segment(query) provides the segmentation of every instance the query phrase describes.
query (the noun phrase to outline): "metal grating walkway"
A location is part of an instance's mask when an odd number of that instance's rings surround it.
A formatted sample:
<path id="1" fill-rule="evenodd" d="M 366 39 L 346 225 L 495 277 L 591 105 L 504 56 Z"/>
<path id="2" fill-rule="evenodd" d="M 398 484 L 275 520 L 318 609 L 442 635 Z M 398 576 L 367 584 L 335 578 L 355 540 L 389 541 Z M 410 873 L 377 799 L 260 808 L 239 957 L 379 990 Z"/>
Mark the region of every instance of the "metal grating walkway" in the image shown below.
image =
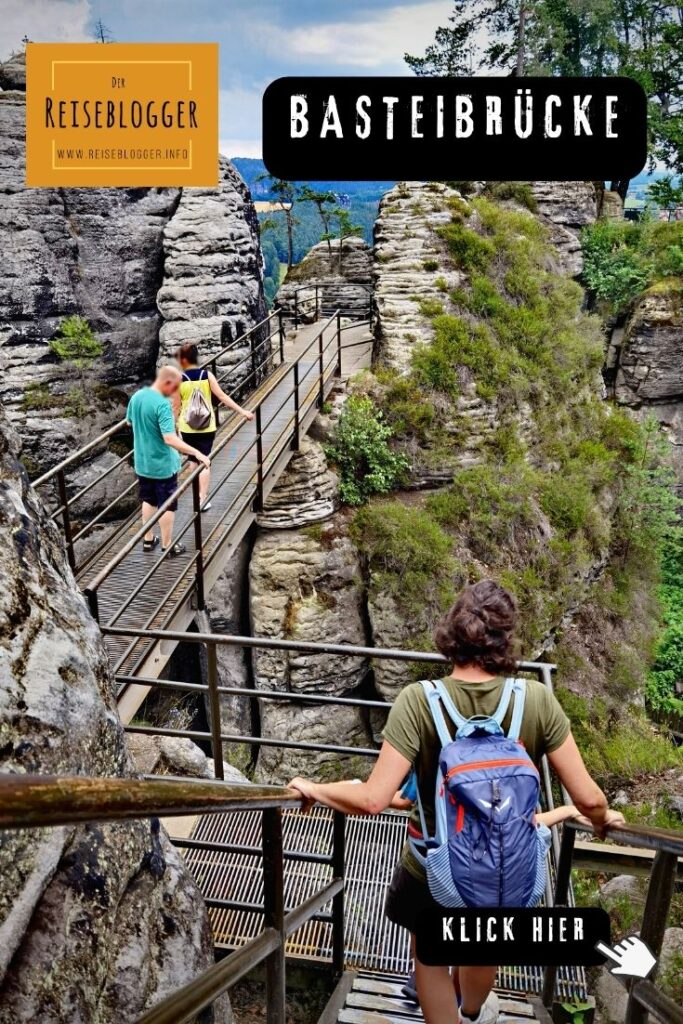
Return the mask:
<path id="1" fill-rule="evenodd" d="M 346 965 L 352 968 L 403 975 L 410 969 L 409 937 L 406 931 L 390 923 L 384 914 L 385 893 L 405 839 L 405 814 L 387 811 L 376 817 L 346 817 L 345 927 Z M 185 860 L 208 903 L 216 946 L 235 949 L 257 936 L 262 928 L 261 913 L 240 911 L 219 906 L 222 900 L 261 905 L 263 900 L 261 855 L 190 849 L 184 852 Z M 295 809 L 283 811 L 284 848 L 304 853 L 329 854 L 332 844 L 332 814 L 328 809 L 317 806 L 307 815 Z M 224 844 L 259 847 L 261 840 L 261 815 L 257 812 L 204 816 L 196 823 L 191 839 Z M 329 865 L 285 860 L 285 909 L 295 907 L 332 879 Z M 331 960 L 331 924 L 314 920 L 310 921 L 287 942 L 287 955 L 310 960 Z M 508 967 L 499 970 L 498 986 L 516 992 L 541 992 L 542 968 Z M 583 970 L 562 966 L 558 971 L 558 994 L 566 998 L 585 997 L 585 978 Z"/>

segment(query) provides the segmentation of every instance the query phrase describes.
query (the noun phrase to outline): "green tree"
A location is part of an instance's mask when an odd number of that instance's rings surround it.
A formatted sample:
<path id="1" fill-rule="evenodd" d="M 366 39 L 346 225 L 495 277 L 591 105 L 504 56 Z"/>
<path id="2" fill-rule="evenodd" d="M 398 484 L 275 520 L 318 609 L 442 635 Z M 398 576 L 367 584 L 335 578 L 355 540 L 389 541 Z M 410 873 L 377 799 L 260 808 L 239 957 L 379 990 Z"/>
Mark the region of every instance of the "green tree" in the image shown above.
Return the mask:
<path id="1" fill-rule="evenodd" d="M 57 356 L 60 361 L 74 368 L 78 372 L 79 383 L 71 387 L 66 394 L 65 409 L 68 415 L 77 416 L 84 415 L 87 411 L 85 377 L 85 372 L 104 351 L 102 345 L 93 332 L 87 320 L 75 314 L 61 320 L 56 336 L 49 342 L 49 349 Z"/>
<path id="2" fill-rule="evenodd" d="M 683 168 L 683 11 L 679 4 L 650 0 L 601 0 L 593 5 L 581 0 L 486 0 L 474 6 L 467 0 L 455 0 L 449 25 L 437 29 L 435 39 L 422 56 L 404 55 L 408 64 L 417 75 L 459 75 L 496 71 L 510 74 L 584 76 L 628 75 L 641 83 L 649 100 L 650 162 L 660 161 L 679 174 Z M 613 181 L 611 187 L 624 198 L 630 183 L 626 179 Z"/>
<path id="3" fill-rule="evenodd" d="M 87 320 L 78 315 L 72 315 L 63 319 L 60 324 L 56 335 L 49 343 L 50 350 L 62 361 L 72 365 L 79 370 L 82 378 L 86 369 L 92 364 L 94 360 L 103 354 L 103 346 L 94 334 Z"/>
<path id="4" fill-rule="evenodd" d="M 337 202 L 337 195 L 331 191 L 319 191 L 305 184 L 300 187 L 299 195 L 300 201 L 310 202 L 315 206 L 321 221 L 323 229 L 322 239 L 327 242 L 329 260 L 331 267 L 332 259 L 332 252 L 331 241 L 334 236 L 332 232 L 332 220 Z"/>
<path id="5" fill-rule="evenodd" d="M 343 251 L 344 243 L 347 238 L 362 236 L 363 232 L 363 227 L 353 223 L 349 211 L 341 207 L 336 207 L 332 212 L 332 216 L 336 224 L 336 236 L 339 240 L 339 247 L 338 268 L 340 275 L 343 270 Z"/>
<path id="6" fill-rule="evenodd" d="M 293 212 L 295 204 L 299 197 L 299 188 L 295 183 L 282 180 L 267 174 L 259 175 L 257 180 L 266 182 L 273 201 L 284 214 L 286 224 L 287 244 L 287 269 L 290 270 L 294 261 L 294 242 L 293 238 L 294 228 L 298 221 Z M 266 219 L 261 225 L 264 230 L 274 227 L 274 223 Z"/>
<path id="7" fill-rule="evenodd" d="M 679 206 L 683 204 L 683 179 L 679 179 L 678 183 L 675 183 L 673 176 L 669 175 L 651 183 L 648 187 L 647 193 L 648 199 L 655 203 L 658 207 L 668 212 L 669 220 L 671 220 L 673 211 Z"/>

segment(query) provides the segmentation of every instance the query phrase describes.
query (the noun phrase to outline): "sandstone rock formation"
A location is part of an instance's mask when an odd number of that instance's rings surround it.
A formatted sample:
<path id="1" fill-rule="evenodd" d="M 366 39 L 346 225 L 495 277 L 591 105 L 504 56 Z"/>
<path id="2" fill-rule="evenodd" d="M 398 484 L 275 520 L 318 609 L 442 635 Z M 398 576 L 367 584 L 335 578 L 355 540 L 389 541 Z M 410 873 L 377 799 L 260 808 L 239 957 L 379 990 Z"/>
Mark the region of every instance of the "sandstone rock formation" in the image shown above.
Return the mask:
<path id="1" fill-rule="evenodd" d="M 48 1024 L 124 1024 L 137 1018 L 143 1010 L 211 964 L 213 953 L 209 924 L 199 892 L 156 820 L 6 833 L 0 851 L 0 1019 L 15 1024 L 39 1020 Z M 102 640 L 70 573 L 59 537 L 29 486 L 18 462 L 19 442 L 0 409 L 0 568 L 4 582 L 0 600 L 0 772 L 123 776 L 132 771 L 116 709 L 114 691 Z M 218 1021 L 225 1021 L 225 1007 L 219 1009 Z"/>
<path id="2" fill-rule="evenodd" d="M 212 632 L 228 635 L 244 635 L 249 633 L 248 587 L 249 560 L 251 551 L 251 539 L 245 539 L 233 554 L 208 596 L 208 610 Z M 240 648 L 220 644 L 217 648 L 217 662 L 219 685 L 244 689 L 250 686 L 250 653 Z M 253 726 L 250 698 L 238 695 L 221 694 L 221 730 L 227 734 L 251 735 Z M 246 760 L 250 759 L 251 751 L 242 751 Z"/>
<path id="3" fill-rule="evenodd" d="M 460 201 L 460 193 L 446 185 L 439 183 L 402 182 L 383 196 L 375 229 L 374 293 L 382 362 L 400 371 L 407 369 L 416 343 L 430 341 L 434 333 L 420 309 L 420 304 L 443 299 L 444 290 L 451 290 L 461 284 L 462 274 L 447 265 L 445 246 L 436 233 L 437 228 L 448 224 L 451 219 L 450 201 Z"/>
<path id="4" fill-rule="evenodd" d="M 163 354 L 168 355 L 178 340 L 199 340 L 208 353 L 227 343 L 265 315 L 257 221 L 247 188 L 228 162 L 221 157 L 221 185 L 215 190 L 158 188 L 64 189 L 25 189 L 25 118 L 24 67 L 23 54 L 0 66 L 0 172 L 0 239 L 3 255 L 0 287 L 0 399 L 9 407 L 24 442 L 24 460 L 33 472 L 44 471 L 122 417 L 130 388 L 151 377 L 159 354 L 159 328 L 165 320 Z M 83 386 L 74 369 L 58 361 L 48 347 L 62 320 L 73 313 L 86 318 L 105 350 L 94 362 Z M 81 391 L 77 410 L 69 391 Z"/>
<path id="5" fill-rule="evenodd" d="M 296 307 L 302 320 L 315 319 L 316 285 L 318 289 L 319 314 L 329 315 L 339 308 L 348 314 L 359 319 L 367 319 L 371 298 L 371 283 L 372 253 L 363 239 L 351 236 L 343 241 L 341 270 L 339 264 L 339 240 L 323 241 L 314 246 L 306 255 L 301 262 L 290 270 L 284 283 L 277 293 L 276 304 L 293 316 Z"/>
<path id="6" fill-rule="evenodd" d="M 163 242 L 164 262 L 163 283 L 157 297 L 158 306 L 164 321 L 160 331 L 160 358 L 172 358 L 178 345 L 186 341 L 197 342 L 203 356 L 209 356 L 234 341 L 267 315 L 262 286 L 262 258 L 260 250 L 258 221 L 247 187 L 227 159 L 220 156 L 220 182 L 218 188 L 188 188 L 183 191 L 174 215 L 165 228 Z M 226 366 L 242 360 L 250 349 L 248 345 L 234 349 L 226 358 Z M 240 376 L 245 376 L 252 368 L 245 365 Z"/>
<path id="7" fill-rule="evenodd" d="M 133 733 L 127 736 L 127 747 L 136 769 L 143 774 L 173 775 L 207 779 L 215 778 L 215 766 L 212 758 L 205 755 L 201 748 L 189 738 L 173 736 L 159 736 Z M 224 762 L 223 767 L 224 780 L 231 783 L 248 784 L 248 779 L 230 764 Z"/>
<path id="8" fill-rule="evenodd" d="M 558 263 L 563 272 L 575 277 L 581 273 L 583 264 L 580 241 L 580 233 L 581 229 L 595 222 L 598 214 L 598 198 L 593 182 L 571 181 L 564 182 L 550 181 L 537 181 L 530 184 L 538 207 L 538 213 L 550 229 L 550 239 L 557 252 Z"/>
<path id="9" fill-rule="evenodd" d="M 683 363 L 681 359 L 681 346 L 683 339 L 683 292 L 675 281 L 661 283 L 648 290 L 637 302 L 623 330 L 613 334 L 611 358 L 616 367 L 614 394 L 618 402 L 639 411 L 639 415 L 653 414 L 663 426 L 673 446 L 673 458 L 678 477 L 683 488 Z"/>
<path id="10" fill-rule="evenodd" d="M 300 449 L 293 454 L 289 465 L 264 503 L 264 508 L 257 518 L 259 526 L 269 529 L 285 529 L 304 526 L 330 517 L 339 506 L 337 478 L 328 467 L 324 452 L 320 444 L 309 438 L 303 438 Z"/>
<path id="11" fill-rule="evenodd" d="M 363 582 L 357 553 L 344 528 L 343 522 L 339 517 L 328 524 L 289 531 L 263 531 L 255 542 L 250 567 L 250 604 L 253 635 L 318 642 L 363 644 L 367 641 L 363 615 Z M 255 689 L 349 696 L 367 676 L 368 666 L 364 659 L 272 651 L 255 651 L 253 660 Z M 360 714 L 356 708 L 335 706 L 334 725 L 330 730 L 330 707 L 260 700 L 261 735 L 270 738 L 351 746 L 368 746 L 368 731 Z M 263 747 L 259 750 L 257 779 L 270 782 L 286 781 L 296 774 L 313 774 L 319 778 L 339 778 L 368 769 L 367 761 L 334 754 Z"/>

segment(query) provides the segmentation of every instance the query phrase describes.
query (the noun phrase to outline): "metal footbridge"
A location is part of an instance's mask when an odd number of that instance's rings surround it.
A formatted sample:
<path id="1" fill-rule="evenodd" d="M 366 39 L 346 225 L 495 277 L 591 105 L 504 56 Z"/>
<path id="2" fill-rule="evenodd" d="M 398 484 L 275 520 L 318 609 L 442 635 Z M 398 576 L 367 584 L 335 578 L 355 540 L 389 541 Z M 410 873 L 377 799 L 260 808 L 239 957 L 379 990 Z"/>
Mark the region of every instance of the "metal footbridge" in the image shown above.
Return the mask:
<path id="1" fill-rule="evenodd" d="M 405 1001 L 400 988 L 411 962 L 407 935 L 389 923 L 382 913 L 386 888 L 405 836 L 405 816 L 398 813 L 348 819 L 320 808 L 303 816 L 295 793 L 280 786 L 233 785 L 223 782 L 223 757 L 232 744 L 286 747 L 374 759 L 377 749 L 223 733 L 219 705 L 223 695 L 328 706 L 355 705 L 368 714 L 389 710 L 385 702 L 317 694 L 254 690 L 220 685 L 217 654 L 221 645 L 322 654 L 420 662 L 427 674 L 444 670 L 441 655 L 210 633 L 204 611 L 208 593 L 261 509 L 308 427 L 340 379 L 368 362 L 373 345 L 369 323 L 344 319 L 341 309 L 321 318 L 317 295 L 310 322 L 289 324 L 278 310 L 208 361 L 221 384 L 256 413 L 253 424 L 230 415 L 220 426 L 212 462 L 211 511 L 199 510 L 198 469 L 186 464 L 180 476 L 175 535 L 187 544 L 187 554 L 175 559 L 143 552 L 129 446 L 119 450 L 127 425 L 118 424 L 34 482 L 63 532 L 69 560 L 103 634 L 118 687 L 121 717 L 130 732 L 191 738 L 212 754 L 216 781 L 148 777 L 142 780 L 62 779 L 15 777 L 0 779 L 0 828 L 39 827 L 82 821 L 161 816 L 204 894 L 214 932 L 218 961 L 207 972 L 147 1011 L 137 1024 L 168 1024 L 189 1021 L 260 963 L 266 967 L 266 1024 L 286 1024 L 286 965 L 292 962 L 327 967 L 335 981 L 320 1024 L 396 1024 L 423 1020 L 419 1009 Z M 546 905 L 572 904 L 571 867 L 650 875 L 641 935 L 655 953 L 660 950 L 671 898 L 680 875 L 683 836 L 665 830 L 626 826 L 610 830 L 608 847 L 582 840 L 572 822 L 553 830 Z M 532 965 L 498 970 L 503 1022 L 550 1022 L 553 1002 L 585 999 L 587 982 L 581 967 L 542 968 Z M 164 729 L 130 722 L 145 695 L 156 689 L 202 694 L 208 709 L 207 731 Z M 644 1024 L 649 1012 L 656 1020 L 683 1024 L 683 1012 L 649 980 L 631 986 L 627 1024 Z M 177 644 L 196 644 L 205 652 L 206 678 L 190 681 L 161 678 Z M 528 662 L 518 668 L 552 687 L 552 665 Z M 551 808 L 556 792 L 546 763 L 542 764 L 543 806 Z M 104 456 L 106 465 L 93 475 L 92 460 Z"/>

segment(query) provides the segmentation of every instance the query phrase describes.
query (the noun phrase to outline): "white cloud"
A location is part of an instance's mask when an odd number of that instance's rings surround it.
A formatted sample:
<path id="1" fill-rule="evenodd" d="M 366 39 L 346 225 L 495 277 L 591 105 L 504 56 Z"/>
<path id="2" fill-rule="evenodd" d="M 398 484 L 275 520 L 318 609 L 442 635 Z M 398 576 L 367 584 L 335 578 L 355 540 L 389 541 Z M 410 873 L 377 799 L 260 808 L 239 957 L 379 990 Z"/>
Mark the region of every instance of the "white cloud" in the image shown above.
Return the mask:
<path id="1" fill-rule="evenodd" d="M 262 88 L 255 86 L 234 85 L 220 90 L 219 104 L 220 114 L 220 150 L 230 156 L 261 156 L 261 130 L 262 114 L 261 110 L 262 96 Z M 225 148 L 228 144 L 231 146 L 239 144 L 241 149 L 233 148 L 231 153 Z M 246 152 L 246 147 L 259 150 L 257 152 Z"/>
<path id="2" fill-rule="evenodd" d="M 89 28 L 92 14 L 89 0 L 5 0 L 2 4 L 2 16 L 0 20 L 0 59 L 5 59 L 11 52 L 21 48 L 24 35 L 34 42 L 76 42 L 93 41 Z"/>
<path id="3" fill-rule="evenodd" d="M 224 155 L 230 158 L 239 157 L 250 157 L 260 159 L 262 156 L 262 144 L 260 139 L 246 138 L 230 138 L 219 140 L 219 151 Z"/>
<path id="4" fill-rule="evenodd" d="M 391 7 L 379 12 L 368 12 L 364 18 L 359 15 L 352 21 L 329 22 L 288 29 L 272 24 L 258 23 L 254 30 L 257 34 L 254 41 L 274 55 L 285 53 L 290 57 L 304 62 L 325 60 L 329 64 L 393 70 L 404 75 L 408 71 L 402 59 L 405 52 L 420 53 L 433 41 L 436 27 L 446 24 L 453 7 L 450 0 L 428 0 L 428 2 Z"/>

